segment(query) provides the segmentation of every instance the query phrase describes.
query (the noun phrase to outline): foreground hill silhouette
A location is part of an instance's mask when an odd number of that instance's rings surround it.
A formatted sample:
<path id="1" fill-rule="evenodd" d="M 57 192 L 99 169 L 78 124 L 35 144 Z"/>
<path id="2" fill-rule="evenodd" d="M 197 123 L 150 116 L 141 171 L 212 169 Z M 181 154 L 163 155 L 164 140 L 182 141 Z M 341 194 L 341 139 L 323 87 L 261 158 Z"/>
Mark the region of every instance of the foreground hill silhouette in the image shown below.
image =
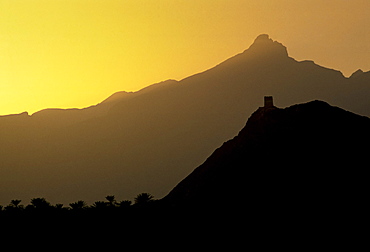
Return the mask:
<path id="1" fill-rule="evenodd" d="M 261 97 L 267 94 L 275 96 L 279 106 L 283 106 L 320 99 L 362 115 L 370 115 L 370 73 L 359 71 L 349 78 L 344 77 L 340 72 L 319 66 L 311 61 L 299 62 L 289 57 L 286 48 L 266 35 L 260 35 L 247 50 L 206 71 L 178 81 L 170 80 L 150 86 L 134 93 L 121 92 L 113 95 L 98 105 L 83 109 L 49 109 L 38 112 L 31 116 L 26 113 L 0 117 L 0 203 L 5 204 L 11 200 L 18 198 L 26 200 L 36 197 L 45 197 L 53 203 L 67 203 L 82 199 L 90 203 L 114 193 L 118 198 L 131 199 L 140 192 L 150 192 L 157 198 L 164 196 L 183 178 L 199 165 L 217 148 L 226 140 L 235 136 L 245 123 L 245 118 L 259 106 Z"/>
<path id="2" fill-rule="evenodd" d="M 370 118 L 357 115 L 321 101 L 313 101 L 308 103 L 296 105 L 283 109 L 272 107 L 262 107 L 255 111 L 237 136 L 220 147 L 202 164 L 176 186 L 162 201 L 170 206 L 200 209 L 204 207 L 216 210 L 234 210 L 243 209 L 245 217 L 264 215 L 263 219 L 276 217 L 283 222 L 296 218 L 296 222 L 320 217 L 321 225 L 330 219 L 342 224 L 342 220 L 356 219 L 364 215 L 368 188 L 368 144 L 370 140 Z"/>

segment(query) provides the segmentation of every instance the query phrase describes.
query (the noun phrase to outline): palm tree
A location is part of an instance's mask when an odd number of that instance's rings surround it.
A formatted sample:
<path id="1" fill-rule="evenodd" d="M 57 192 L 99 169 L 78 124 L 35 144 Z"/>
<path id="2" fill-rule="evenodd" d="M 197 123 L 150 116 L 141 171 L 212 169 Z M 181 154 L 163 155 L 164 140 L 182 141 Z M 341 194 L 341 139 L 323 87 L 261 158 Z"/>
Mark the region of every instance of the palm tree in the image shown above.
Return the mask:
<path id="1" fill-rule="evenodd" d="M 71 203 L 69 204 L 73 211 L 74 210 L 80 210 L 86 208 L 86 204 L 85 201 L 81 200 L 78 201 L 73 203 Z"/>
<path id="2" fill-rule="evenodd" d="M 131 206 L 132 202 L 129 200 L 124 200 L 116 204 L 121 208 L 127 208 Z"/>
<path id="3" fill-rule="evenodd" d="M 34 198 L 32 199 L 31 200 L 31 204 L 37 209 L 46 209 L 52 206 L 51 205 L 49 202 L 47 202 L 45 198 Z"/>
<path id="4" fill-rule="evenodd" d="M 11 211 L 18 211 L 23 209 L 23 205 L 20 205 L 21 200 L 17 200 L 17 199 L 15 200 L 11 200 L 10 204 L 4 208 L 6 209 L 4 210 Z"/>
<path id="5" fill-rule="evenodd" d="M 115 197 L 114 195 L 109 196 L 109 195 L 105 197 L 108 202 L 108 204 L 111 208 L 112 207 L 116 204 Z"/>
<path id="6" fill-rule="evenodd" d="M 20 204 L 21 200 L 11 200 L 10 205 L 11 206 L 15 208 L 17 208 L 22 207 L 18 204 Z"/>
<path id="7" fill-rule="evenodd" d="M 136 205 L 144 205 L 148 203 L 153 201 L 154 196 L 150 195 L 152 194 L 146 193 L 142 193 L 138 195 L 137 196 L 134 200 Z"/>
<path id="8" fill-rule="evenodd" d="M 63 204 L 59 203 L 55 205 L 55 208 L 58 209 L 62 209 L 63 208 Z"/>
<path id="9" fill-rule="evenodd" d="M 107 204 L 106 202 L 102 201 L 96 201 L 92 206 L 93 208 L 100 209 L 106 208 Z"/>

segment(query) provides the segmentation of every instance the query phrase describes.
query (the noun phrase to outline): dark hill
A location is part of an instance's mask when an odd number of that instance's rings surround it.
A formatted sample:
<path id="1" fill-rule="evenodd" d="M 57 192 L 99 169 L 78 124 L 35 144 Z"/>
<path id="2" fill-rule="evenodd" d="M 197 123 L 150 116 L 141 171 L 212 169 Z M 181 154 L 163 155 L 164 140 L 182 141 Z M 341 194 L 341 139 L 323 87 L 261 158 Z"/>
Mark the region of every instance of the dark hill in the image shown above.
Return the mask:
<path id="1" fill-rule="evenodd" d="M 312 217 L 312 213 L 329 214 L 338 217 L 337 212 L 343 213 L 349 210 L 353 214 L 359 213 L 365 204 L 365 200 L 368 190 L 368 144 L 370 140 L 370 119 L 344 110 L 337 107 L 333 107 L 322 101 L 313 101 L 308 103 L 296 105 L 283 109 L 273 107 L 269 108 L 261 107 L 251 115 L 245 126 L 236 137 L 225 143 L 212 154 L 208 159 L 175 187 L 162 201 L 172 206 L 191 207 L 209 207 L 214 210 L 221 209 L 241 209 L 273 215 L 296 215 L 308 214 Z M 248 211 L 248 216 L 253 217 Z"/>
<path id="2" fill-rule="evenodd" d="M 49 109 L 41 111 L 30 116 L 26 114 L 0 117 L 0 204 L 4 205 L 13 199 L 21 199 L 25 201 L 34 197 L 44 197 L 53 203 L 68 203 L 83 199 L 90 203 L 103 198 L 107 195 L 115 194 L 117 198 L 132 199 L 141 192 L 149 192 L 157 198 L 163 197 L 183 178 L 199 165 L 217 148 L 227 139 L 234 137 L 245 123 L 246 116 L 252 113 L 261 103 L 261 98 L 265 95 L 274 95 L 280 107 L 320 99 L 362 115 L 370 116 L 370 72 L 358 73 L 350 78 L 346 78 L 338 71 L 322 67 L 311 61 L 297 61 L 288 56 L 287 47 L 261 34 L 247 50 L 206 71 L 178 81 L 171 80 L 152 85 L 137 92 L 115 94 L 100 104 L 84 109 Z"/>

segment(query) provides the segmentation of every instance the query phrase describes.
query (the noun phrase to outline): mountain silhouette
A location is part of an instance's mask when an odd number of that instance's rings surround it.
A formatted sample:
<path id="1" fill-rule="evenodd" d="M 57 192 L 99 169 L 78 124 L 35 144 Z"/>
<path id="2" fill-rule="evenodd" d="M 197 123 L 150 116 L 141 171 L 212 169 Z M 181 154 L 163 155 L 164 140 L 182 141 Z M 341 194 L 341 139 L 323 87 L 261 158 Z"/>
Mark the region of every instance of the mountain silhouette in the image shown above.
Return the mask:
<path id="1" fill-rule="evenodd" d="M 248 49 L 210 69 L 179 81 L 170 80 L 155 84 L 136 92 L 129 93 L 125 92 L 116 93 L 99 104 L 83 109 L 46 109 L 32 115 L 24 114 L 0 117 L 0 183 L 3 187 L 0 191 L 0 203 L 4 204 L 15 198 L 45 197 L 51 201 L 73 202 L 80 199 L 92 202 L 114 193 L 119 198 L 132 198 L 140 192 L 149 192 L 158 198 L 165 195 L 183 178 L 191 172 L 193 168 L 203 163 L 206 158 L 227 139 L 234 137 L 245 123 L 245 118 L 259 106 L 264 95 L 273 95 L 278 106 L 282 107 L 317 99 L 324 100 L 332 104 L 362 115 L 370 116 L 370 72 L 358 72 L 349 78 L 344 77 L 341 72 L 319 66 L 311 61 L 297 61 L 288 56 L 286 47 L 264 35 L 260 35 Z"/>
<path id="2" fill-rule="evenodd" d="M 359 215 L 361 211 L 365 211 L 366 204 L 364 200 L 367 194 L 367 155 L 368 149 L 366 145 L 370 140 L 370 118 L 357 115 L 321 101 L 314 101 L 282 109 L 275 107 L 260 107 L 248 120 L 245 126 L 235 138 L 226 142 L 211 155 L 207 160 L 184 179 L 162 200 L 166 204 L 182 208 L 187 207 L 199 209 L 203 207 L 211 208 L 215 211 L 222 209 L 244 209 L 244 216 L 253 214 L 278 215 L 285 220 L 285 216 L 304 218 L 314 218 L 320 215 L 330 214 L 329 218 L 357 218 L 347 214 L 351 213 Z"/>

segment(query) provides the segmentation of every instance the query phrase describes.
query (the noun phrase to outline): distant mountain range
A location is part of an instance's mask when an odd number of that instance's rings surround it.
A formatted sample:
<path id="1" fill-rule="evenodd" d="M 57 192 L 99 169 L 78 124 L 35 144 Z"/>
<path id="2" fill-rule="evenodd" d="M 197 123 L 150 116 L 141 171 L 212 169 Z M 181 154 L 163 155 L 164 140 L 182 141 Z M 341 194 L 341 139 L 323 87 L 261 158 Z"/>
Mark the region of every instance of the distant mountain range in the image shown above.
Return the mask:
<path id="1" fill-rule="evenodd" d="M 248 49 L 241 53 L 204 72 L 193 75 L 180 81 L 170 80 L 155 84 L 134 93 L 121 92 L 114 94 L 98 105 L 83 109 L 48 109 L 37 112 L 31 116 L 25 113 L 0 117 L 0 204 L 6 204 L 12 199 L 19 198 L 24 200 L 35 197 L 45 197 L 53 203 L 64 202 L 71 202 L 81 199 L 91 202 L 103 198 L 107 195 L 115 194 L 117 198 L 129 199 L 142 192 L 148 192 L 159 198 L 164 196 L 196 167 L 203 163 L 209 155 L 225 141 L 235 136 L 245 123 L 245 118 L 261 105 L 263 95 L 273 95 L 277 106 L 281 107 L 318 99 L 362 115 L 370 116 L 370 72 L 357 71 L 349 78 L 344 77 L 341 72 L 319 66 L 311 61 L 297 61 L 289 57 L 286 48 L 266 35 L 260 35 Z"/>
<path id="2" fill-rule="evenodd" d="M 283 221 L 288 215 L 290 220 L 298 217 L 296 221 L 321 218 L 327 219 L 322 224 L 330 219 L 334 220 L 356 218 L 367 211 L 365 200 L 368 190 L 368 149 L 367 144 L 370 140 L 370 118 L 354 114 L 321 101 L 313 101 L 308 103 L 296 105 L 283 109 L 272 107 L 261 107 L 252 114 L 245 126 L 235 138 L 226 142 L 219 148 L 202 164 L 176 186 L 162 201 L 175 207 L 200 209 L 206 207 L 216 211 L 223 209 L 243 209 L 245 216 L 263 215 L 267 218 L 274 216 Z M 351 217 L 350 213 L 358 216 Z"/>

